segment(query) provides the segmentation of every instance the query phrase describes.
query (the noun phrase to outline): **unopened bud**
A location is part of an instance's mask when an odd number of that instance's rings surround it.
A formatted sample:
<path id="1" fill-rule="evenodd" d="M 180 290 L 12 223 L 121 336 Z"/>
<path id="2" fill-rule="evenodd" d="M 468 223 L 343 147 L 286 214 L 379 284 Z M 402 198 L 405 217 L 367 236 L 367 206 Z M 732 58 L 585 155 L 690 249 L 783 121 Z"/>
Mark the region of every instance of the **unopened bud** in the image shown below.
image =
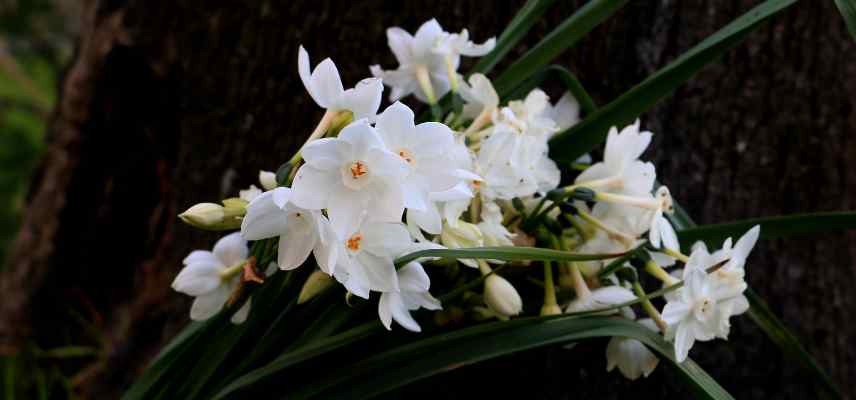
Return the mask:
<path id="1" fill-rule="evenodd" d="M 225 207 L 221 205 L 213 203 L 200 203 L 191 207 L 178 216 L 181 220 L 190 225 L 201 229 L 217 231 L 236 229 L 240 227 L 242 218 L 246 211 L 246 202 L 242 207 L 228 199 L 229 205 Z"/>
<path id="2" fill-rule="evenodd" d="M 275 172 L 260 170 L 259 173 L 259 182 L 265 191 L 276 189 L 275 188 L 278 186 Z"/>
<path id="3" fill-rule="evenodd" d="M 484 280 L 484 300 L 487 306 L 493 311 L 500 316 L 509 317 L 517 315 L 522 311 L 522 300 L 519 294 L 510 282 L 500 276 L 495 274 L 491 274 Z"/>
<path id="4" fill-rule="evenodd" d="M 462 221 L 458 221 L 454 226 L 444 222 L 443 228 L 441 234 L 441 243 L 448 248 L 464 248 L 479 247 L 483 245 L 483 236 L 481 231 L 476 225 Z"/>
<path id="5" fill-rule="evenodd" d="M 330 287 L 333 283 L 332 277 L 321 271 L 314 271 L 307 279 L 300 291 L 297 302 L 297 304 L 302 304 L 310 300 Z"/>

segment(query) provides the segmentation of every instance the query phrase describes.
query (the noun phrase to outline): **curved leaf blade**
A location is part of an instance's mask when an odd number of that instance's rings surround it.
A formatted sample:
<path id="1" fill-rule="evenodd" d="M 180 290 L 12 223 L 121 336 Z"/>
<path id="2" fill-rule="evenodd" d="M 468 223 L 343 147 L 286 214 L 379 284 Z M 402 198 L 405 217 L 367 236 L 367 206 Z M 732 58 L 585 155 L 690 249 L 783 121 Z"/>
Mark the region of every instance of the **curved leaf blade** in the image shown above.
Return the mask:
<path id="1" fill-rule="evenodd" d="M 485 74 L 489 73 L 526 34 L 543 13 L 553 4 L 555 0 L 529 0 L 520 10 L 510 22 L 498 39 L 495 47 L 490 53 L 479 59 L 477 63 L 472 69 L 471 73 L 480 73 Z"/>
<path id="2" fill-rule="evenodd" d="M 543 39 L 504 71 L 494 82 L 494 87 L 501 96 L 514 88 L 537 71 L 548 64 L 564 51 L 574 45 L 584 36 L 623 6 L 628 0 L 591 0 L 565 20 Z"/>
<path id="3" fill-rule="evenodd" d="M 680 364 L 675 363 L 672 346 L 655 333 L 632 321 L 602 317 L 581 318 L 563 317 L 543 317 L 518 320 L 518 323 L 498 322 L 477 326 L 422 340 L 406 346 L 406 351 L 394 349 L 364 362 L 344 367 L 352 373 L 331 386 L 321 387 L 311 383 L 307 391 L 296 394 L 293 398 L 303 398 L 314 397 L 319 394 L 321 398 L 370 398 L 421 379 L 454 369 L 461 366 L 539 347 L 591 338 L 617 336 L 634 338 L 642 342 L 671 363 L 701 398 L 716 399 L 733 399 L 730 395 L 696 364 L 690 360 Z M 394 353 L 392 358 L 385 353 Z M 331 389 L 326 392 L 318 389 Z"/>
<path id="4" fill-rule="evenodd" d="M 637 85 L 568 130 L 557 134 L 550 141 L 550 157 L 557 162 L 572 162 L 604 141 L 610 127 L 630 124 L 641 114 L 662 98 L 671 93 L 705 66 L 717 59 L 728 50 L 734 47 L 765 20 L 794 4 L 797 0 L 768 0 L 733 21 Z"/>
<path id="5" fill-rule="evenodd" d="M 497 247 L 484 247 L 453 249 L 430 249 L 417 251 L 401 256 L 395 260 L 396 267 L 421 258 L 468 259 L 490 259 L 506 261 L 589 261 L 613 258 L 623 255 L 623 253 L 607 254 L 580 254 L 563 251 L 532 247 L 501 246 Z"/>
<path id="6" fill-rule="evenodd" d="M 727 237 L 737 238 L 755 225 L 761 225 L 760 237 L 766 239 L 796 236 L 850 229 L 856 229 L 856 212 L 824 212 L 822 213 L 808 213 L 750 219 L 734 222 L 691 227 L 679 230 L 679 237 L 682 245 L 690 245 L 697 241 L 703 241 L 711 245 L 719 245 Z"/>
<path id="7" fill-rule="evenodd" d="M 835 3 L 839 10 L 851 35 L 856 39 L 856 2 L 853 0 L 835 0 Z"/>

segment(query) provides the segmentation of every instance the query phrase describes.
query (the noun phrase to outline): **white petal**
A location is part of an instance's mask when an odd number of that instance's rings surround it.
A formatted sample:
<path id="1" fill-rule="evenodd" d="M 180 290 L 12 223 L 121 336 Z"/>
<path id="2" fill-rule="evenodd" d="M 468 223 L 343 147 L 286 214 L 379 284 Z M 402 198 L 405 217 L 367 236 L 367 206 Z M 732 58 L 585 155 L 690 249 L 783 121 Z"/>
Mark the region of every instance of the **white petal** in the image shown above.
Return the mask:
<path id="1" fill-rule="evenodd" d="M 677 326 L 675 338 L 675 354 L 677 362 L 683 362 L 687 358 L 689 350 L 693 346 L 695 339 L 692 330 L 685 324 L 681 324 Z"/>
<path id="2" fill-rule="evenodd" d="M 376 194 L 372 201 L 366 205 L 366 209 L 368 217 L 373 220 L 388 222 L 400 222 L 404 211 L 404 195 L 402 187 L 399 185 L 392 184 L 383 186 L 376 186 Z"/>
<path id="3" fill-rule="evenodd" d="M 323 108 L 327 108 L 328 103 L 316 96 L 315 91 L 312 86 L 309 56 L 302 44 L 299 48 L 298 61 L 298 69 L 299 75 L 307 91 L 316 103 Z"/>
<path id="4" fill-rule="evenodd" d="M 398 272 L 400 290 L 410 292 L 424 292 L 429 290 L 430 286 L 430 279 L 420 263 L 415 262 L 411 262 L 402 267 Z"/>
<path id="5" fill-rule="evenodd" d="M 411 47 L 413 39 L 413 36 L 399 27 L 394 27 L 387 29 L 386 33 L 389 47 L 400 64 L 409 64 L 412 59 Z"/>
<path id="6" fill-rule="evenodd" d="M 380 137 L 375 129 L 369 125 L 366 120 L 358 120 L 343 128 L 339 135 L 339 139 L 344 140 L 352 145 L 352 157 L 366 157 L 369 153 L 370 149 L 382 149 L 385 147 Z M 362 161 L 370 162 L 374 160 L 368 159 Z"/>
<path id="7" fill-rule="evenodd" d="M 399 291 L 397 274 L 395 268 L 392 258 L 386 257 L 379 257 L 368 252 L 364 251 L 357 254 L 357 262 L 355 268 L 361 267 L 367 281 L 369 289 L 382 292 L 395 292 Z"/>
<path id="8" fill-rule="evenodd" d="M 383 85 L 382 80 L 377 78 L 369 78 L 361 80 L 354 88 L 345 91 L 340 102 L 340 107 L 352 111 L 355 120 L 366 118 L 373 120 L 378 110 L 382 99 Z"/>
<path id="9" fill-rule="evenodd" d="M 406 215 L 408 223 L 412 223 L 414 224 L 426 232 L 436 235 L 441 233 L 442 227 L 442 219 L 436 204 L 432 203 L 428 204 L 425 210 L 423 211 L 408 209 Z"/>
<path id="10" fill-rule="evenodd" d="M 313 141 L 306 145 L 301 151 L 303 157 L 307 164 L 319 170 L 326 171 L 339 168 L 347 162 L 352 161 L 347 159 L 351 152 L 351 147 L 348 142 L 334 138 L 322 138 Z"/>
<path id="11" fill-rule="evenodd" d="M 393 292 L 385 292 L 387 293 L 382 293 L 378 304 L 378 312 L 380 320 L 387 330 L 391 330 L 392 316 L 392 308 L 396 306 L 392 304 L 400 301 L 400 294 Z"/>
<path id="12" fill-rule="evenodd" d="M 247 207 L 246 214 L 241 225 L 241 234 L 245 240 L 258 240 L 278 236 L 282 234 L 286 228 L 287 216 L 286 212 L 276 205 L 274 201 L 274 191 L 269 191 L 264 193 L 252 201 Z M 278 188 L 288 191 L 291 189 L 283 188 Z"/>
<path id="13" fill-rule="evenodd" d="M 414 120 L 414 112 L 408 107 L 400 102 L 396 102 L 384 110 L 377 118 L 376 127 L 384 142 L 390 151 L 398 151 L 397 147 L 403 145 L 409 136 L 414 134 L 415 127 Z"/>
<path id="14" fill-rule="evenodd" d="M 221 262 L 212 252 L 204 250 L 194 250 L 183 260 L 183 264 L 188 265 L 192 263 L 201 262 L 205 262 L 217 264 L 220 264 Z"/>
<path id="15" fill-rule="evenodd" d="M 291 201 L 296 205 L 301 208 L 312 210 L 319 210 L 327 207 L 330 196 L 331 190 L 341 183 L 341 174 L 337 171 L 323 171 L 315 168 L 305 163 L 298 171 L 294 179 L 292 186 L 292 197 Z"/>
<path id="16" fill-rule="evenodd" d="M 332 190 L 333 194 L 329 200 L 328 216 L 334 231 L 339 238 L 348 238 L 351 234 L 357 230 L 364 216 L 368 206 L 369 194 L 361 191 L 355 191 L 345 188 L 337 188 L 336 190 Z"/>
<path id="17" fill-rule="evenodd" d="M 220 238 L 213 248 L 213 252 L 222 263 L 226 266 L 231 266 L 240 262 L 247 258 L 249 251 L 246 241 L 241 236 L 241 232 L 236 232 Z"/>
<path id="18" fill-rule="evenodd" d="M 216 262 L 206 261 L 199 261 L 191 263 L 181 270 L 172 283 L 172 288 L 177 291 L 183 293 L 193 296 L 200 296 L 208 293 L 220 286 L 221 280 L 219 274 L 222 267 L 218 259 Z"/>
<path id="19" fill-rule="evenodd" d="M 216 291 L 196 298 L 193 303 L 190 312 L 190 318 L 195 321 L 205 320 L 217 314 L 223 307 L 229 295 L 227 288 L 221 285 Z"/>
<path id="20" fill-rule="evenodd" d="M 290 270 L 298 267 L 304 263 L 318 240 L 315 228 L 311 222 L 306 218 L 313 218 L 309 215 L 305 215 L 300 217 L 294 217 L 290 218 L 289 225 L 284 235 L 280 238 L 278 246 L 278 264 L 281 270 Z"/>
<path id="21" fill-rule="evenodd" d="M 315 68 L 310 79 L 310 82 L 316 101 L 320 100 L 322 101 L 317 103 L 326 109 L 337 103 L 340 98 L 343 94 L 344 90 L 338 71 L 334 63 L 330 58 L 326 58 Z"/>

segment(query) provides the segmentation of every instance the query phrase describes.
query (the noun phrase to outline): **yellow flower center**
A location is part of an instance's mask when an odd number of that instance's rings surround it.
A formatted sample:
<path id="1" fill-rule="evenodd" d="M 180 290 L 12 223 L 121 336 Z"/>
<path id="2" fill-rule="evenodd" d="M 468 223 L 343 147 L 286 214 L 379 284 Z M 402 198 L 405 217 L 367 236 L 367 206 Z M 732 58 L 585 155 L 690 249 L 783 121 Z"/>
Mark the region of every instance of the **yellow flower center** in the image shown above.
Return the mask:
<path id="1" fill-rule="evenodd" d="M 362 238 L 363 238 L 361 234 L 357 233 L 353 235 L 346 241 L 346 245 L 349 250 L 353 251 L 357 251 L 360 249 L 360 245 Z"/>
<path id="2" fill-rule="evenodd" d="M 349 170 L 352 178 L 356 180 L 365 175 L 369 173 L 365 163 L 362 161 L 355 161 L 350 165 Z"/>

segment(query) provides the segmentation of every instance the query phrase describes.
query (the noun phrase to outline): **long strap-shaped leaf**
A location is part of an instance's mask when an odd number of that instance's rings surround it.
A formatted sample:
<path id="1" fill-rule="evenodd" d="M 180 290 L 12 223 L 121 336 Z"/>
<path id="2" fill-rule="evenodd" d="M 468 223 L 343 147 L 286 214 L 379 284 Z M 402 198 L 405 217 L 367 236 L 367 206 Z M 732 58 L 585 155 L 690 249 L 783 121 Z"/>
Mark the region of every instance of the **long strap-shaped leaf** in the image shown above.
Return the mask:
<path id="1" fill-rule="evenodd" d="M 555 0 L 529 0 L 520 10 L 510 22 L 498 39 L 495 47 L 490 53 L 481 58 L 473 68 L 471 72 L 486 74 L 490 72 L 498 62 L 502 60 L 507 54 L 525 35 L 544 12 L 553 4 Z"/>
<path id="2" fill-rule="evenodd" d="M 689 236 L 719 244 L 728 237 L 735 237 L 744 232 L 756 223 L 761 223 L 762 237 L 769 238 L 783 237 L 823 231 L 822 227 L 823 223 L 830 223 L 833 229 L 856 229 L 856 218 L 854 213 L 835 213 L 815 214 L 813 220 L 811 215 L 801 215 L 758 219 L 721 225 L 697 226 L 679 206 L 678 211 L 671 217 L 682 241 L 686 231 Z M 832 398 L 841 398 L 841 392 L 829 376 L 817 363 L 800 342 L 771 311 L 759 296 L 752 289 L 747 289 L 744 293 L 750 303 L 749 316 L 788 358 L 796 362 L 824 389 L 823 393 Z M 789 226 L 786 221 L 805 224 L 804 228 Z M 838 219 L 831 216 L 838 214 Z"/>
<path id="3" fill-rule="evenodd" d="M 850 229 L 856 229 L 856 212 L 825 212 L 758 218 L 726 223 L 692 227 L 680 230 L 680 240 L 683 246 L 688 246 L 697 241 L 703 241 L 710 245 L 720 245 L 724 238 L 730 237 L 737 238 L 755 225 L 761 225 L 761 238 L 770 239 Z"/>
<path id="4" fill-rule="evenodd" d="M 613 126 L 623 126 L 633 122 L 638 116 L 674 90 L 707 65 L 738 44 L 763 21 L 795 3 L 797 0 L 767 0 L 735 20 L 685 53 L 677 59 L 661 69 L 616 99 L 568 130 L 557 134 L 550 140 L 550 157 L 556 161 L 571 162 L 603 142 L 607 135 L 608 129 Z"/>
<path id="5" fill-rule="evenodd" d="M 628 0 L 591 0 L 585 5 L 564 21 L 549 34 L 508 68 L 493 82 L 497 91 L 501 96 L 514 88 L 537 71 L 548 64 L 560 54 L 575 44 L 585 35 L 613 14 L 625 4 Z"/>
<path id="6" fill-rule="evenodd" d="M 672 346 L 655 333 L 632 321 L 602 317 L 580 318 L 556 317 L 522 319 L 510 322 L 499 322 L 481 325 L 431 337 L 377 355 L 358 363 L 342 367 L 341 374 L 331 373 L 339 379 L 327 382 L 310 383 L 289 398 L 295 399 L 316 398 L 370 398 L 420 379 L 432 376 L 464 365 L 543 346 L 590 338 L 617 336 L 633 338 L 641 341 L 671 363 L 700 398 L 715 399 L 733 398 L 696 364 L 690 360 L 679 364 L 675 363 Z"/>
<path id="7" fill-rule="evenodd" d="M 499 246 L 497 247 L 485 247 L 454 249 L 430 249 L 417 251 L 400 257 L 394 261 L 396 265 L 400 266 L 420 258 L 470 259 L 487 259 L 509 261 L 588 261 L 614 258 L 622 255 L 624 253 L 612 254 L 581 254 L 549 249 L 530 247 Z"/>
<path id="8" fill-rule="evenodd" d="M 856 1 L 852 0 L 834 0 L 842 16 L 851 35 L 856 39 Z"/>

